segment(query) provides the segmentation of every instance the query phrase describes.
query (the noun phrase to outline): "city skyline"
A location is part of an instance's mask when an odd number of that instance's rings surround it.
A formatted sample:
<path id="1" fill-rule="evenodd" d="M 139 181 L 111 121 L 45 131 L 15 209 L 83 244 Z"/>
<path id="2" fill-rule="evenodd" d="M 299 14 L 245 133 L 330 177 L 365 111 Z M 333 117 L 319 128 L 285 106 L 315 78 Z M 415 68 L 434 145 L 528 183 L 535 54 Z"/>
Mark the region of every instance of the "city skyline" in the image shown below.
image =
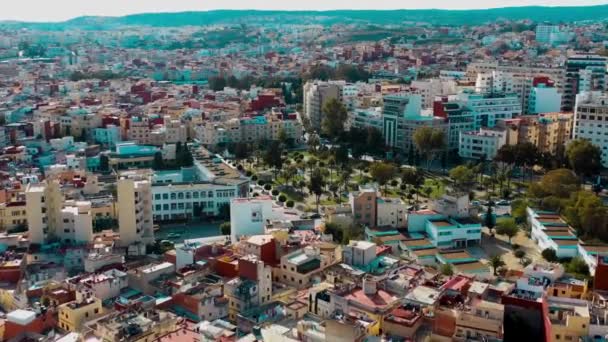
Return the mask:
<path id="1" fill-rule="evenodd" d="M 126 2 L 119 0 L 107 0 L 102 2 L 65 0 L 57 0 L 41 4 L 35 0 L 24 0 L 4 8 L 0 16 L 0 20 L 8 20 L 38 22 L 45 22 L 62 21 L 81 16 L 118 16 L 141 13 L 193 11 L 202 11 L 223 9 L 278 10 L 333 10 L 340 9 L 363 10 L 423 9 L 438 9 L 457 10 L 528 6 L 587 6 L 608 4 L 602 0 L 527 0 L 479 1 L 478 0 L 455 3 L 447 0 L 432 0 L 421 3 L 405 3 L 388 0 L 380 0 L 372 3 L 359 0 L 346 3 L 335 0 L 324 1 L 318 0 L 312 0 L 303 4 L 287 3 L 274 1 L 254 1 L 232 0 L 224 1 L 219 5 L 206 3 L 196 0 L 181 0 L 177 2 L 169 2 L 158 0 L 145 1 L 145 3 L 132 1 Z"/>

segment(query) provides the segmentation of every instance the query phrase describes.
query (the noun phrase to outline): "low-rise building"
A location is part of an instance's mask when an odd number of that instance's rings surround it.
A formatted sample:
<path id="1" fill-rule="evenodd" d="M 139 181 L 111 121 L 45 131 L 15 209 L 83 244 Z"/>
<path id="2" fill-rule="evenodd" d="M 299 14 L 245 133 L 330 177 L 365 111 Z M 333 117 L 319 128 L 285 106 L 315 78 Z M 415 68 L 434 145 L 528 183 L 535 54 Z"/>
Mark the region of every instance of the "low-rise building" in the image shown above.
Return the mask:
<path id="1" fill-rule="evenodd" d="M 555 212 L 536 210 L 531 208 L 527 208 L 527 221 L 531 228 L 531 238 L 538 246 L 541 251 L 549 248 L 555 250 L 556 254 L 558 258 L 574 257 L 578 255 L 578 248 L 579 242 L 571 227 Z"/>

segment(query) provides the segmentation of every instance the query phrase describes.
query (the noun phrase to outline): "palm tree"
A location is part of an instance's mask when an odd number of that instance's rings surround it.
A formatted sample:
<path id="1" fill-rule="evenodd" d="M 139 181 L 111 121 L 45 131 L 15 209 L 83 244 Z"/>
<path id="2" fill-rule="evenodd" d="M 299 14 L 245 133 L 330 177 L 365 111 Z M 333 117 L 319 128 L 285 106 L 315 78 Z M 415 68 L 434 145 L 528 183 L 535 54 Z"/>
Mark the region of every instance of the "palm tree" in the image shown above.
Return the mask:
<path id="1" fill-rule="evenodd" d="M 491 257 L 489 261 L 490 266 L 493 268 L 493 272 L 494 276 L 497 276 L 497 270 L 501 267 L 505 266 L 505 264 L 500 255 L 495 255 Z"/>

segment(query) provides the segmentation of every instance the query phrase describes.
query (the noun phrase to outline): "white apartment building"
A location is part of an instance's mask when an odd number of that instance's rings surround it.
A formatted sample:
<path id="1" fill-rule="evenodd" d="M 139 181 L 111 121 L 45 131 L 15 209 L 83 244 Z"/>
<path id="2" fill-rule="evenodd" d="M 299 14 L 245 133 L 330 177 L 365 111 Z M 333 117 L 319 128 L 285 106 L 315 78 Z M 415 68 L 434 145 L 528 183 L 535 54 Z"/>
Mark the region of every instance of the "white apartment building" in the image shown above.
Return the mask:
<path id="1" fill-rule="evenodd" d="M 404 201 L 399 198 L 378 197 L 376 202 L 377 206 L 376 211 L 377 226 L 382 227 L 389 227 L 402 228 L 407 225 L 406 215 L 407 211 L 407 206 Z"/>
<path id="2" fill-rule="evenodd" d="M 28 184 L 25 192 L 26 200 L 26 214 L 28 225 L 28 236 L 31 243 L 44 244 L 47 238 L 55 236 L 62 224 L 62 219 L 61 211 L 63 204 L 63 197 L 61 193 L 60 184 L 56 181 L 52 181 L 47 183 L 32 184 Z"/>
<path id="3" fill-rule="evenodd" d="M 522 114 L 522 108 L 520 100 L 515 94 L 489 93 L 478 94 L 477 93 L 464 92 L 458 95 L 458 99 L 465 103 L 466 107 L 472 111 L 475 119 L 475 129 L 479 129 L 483 127 L 494 127 L 497 121 L 503 119 L 509 119 L 518 116 Z"/>
<path id="4" fill-rule="evenodd" d="M 376 243 L 367 241 L 360 241 L 350 240 L 348 245 L 343 246 L 342 255 L 342 261 L 347 264 L 353 266 L 365 267 L 365 266 L 370 264 L 376 257 L 376 250 L 377 246 Z"/>
<path id="5" fill-rule="evenodd" d="M 476 82 L 476 88 L 482 91 L 491 89 L 490 84 L 493 83 L 496 85 L 496 90 L 510 88 L 512 93 L 517 95 L 521 102 L 521 107 L 524 111 L 528 109 L 528 101 L 531 90 L 534 86 L 534 79 L 538 77 L 544 77 L 553 81 L 555 87 L 560 94 L 564 94 L 565 76 L 565 71 L 561 66 L 553 65 L 534 65 L 526 64 L 500 65 L 496 62 L 476 62 L 468 64 L 466 74 L 468 79 Z M 479 74 L 485 74 L 485 80 L 479 79 Z M 496 74 L 497 78 L 495 83 L 493 78 Z"/>
<path id="6" fill-rule="evenodd" d="M 421 96 L 421 103 L 423 109 L 428 109 L 432 108 L 436 97 L 441 96 L 447 95 L 456 94 L 456 83 L 451 80 L 443 81 L 439 79 L 435 78 L 433 79 L 412 81 L 411 86 L 413 92 Z"/>
<path id="7" fill-rule="evenodd" d="M 276 219 L 278 214 L 273 211 L 273 203 L 271 197 L 258 197 L 254 198 L 238 198 L 230 200 L 231 241 L 234 243 L 238 242 L 242 236 L 261 235 L 265 233 L 265 228 L 266 221 Z"/>
<path id="8" fill-rule="evenodd" d="M 308 118 L 313 129 L 320 131 L 323 117 L 323 108 L 329 100 L 334 99 L 343 100 L 343 88 L 347 83 L 343 81 L 315 81 L 311 82 L 307 82 L 303 88 L 303 101 L 304 115 Z"/>
<path id="9" fill-rule="evenodd" d="M 352 111 L 349 111 L 348 122 L 348 127 L 354 127 L 360 129 L 374 128 L 381 132 L 382 132 L 383 128 L 383 124 L 382 107 L 373 107 L 371 108 L 357 108 Z"/>
<path id="10" fill-rule="evenodd" d="M 529 97 L 527 113 L 530 114 L 536 114 L 551 113 L 560 112 L 561 106 L 562 96 L 555 87 L 547 87 L 540 83 L 538 86 L 532 88 Z"/>
<path id="11" fill-rule="evenodd" d="M 146 175 L 139 174 L 129 171 L 121 174 L 120 178 L 117 183 L 118 217 L 120 238 L 120 246 L 127 246 L 139 242 L 146 244 L 154 242 L 153 222 L 152 195 L 151 184 Z"/>
<path id="12" fill-rule="evenodd" d="M 461 132 L 460 137 L 459 149 L 458 153 L 461 158 L 479 159 L 483 157 L 487 160 L 491 160 L 496 156 L 497 152 L 507 141 L 507 132 L 502 129 L 490 129 L 484 128 L 477 131 L 465 132 Z"/>
<path id="13" fill-rule="evenodd" d="M 68 201 L 61 211 L 62 225 L 56 232 L 57 237 L 66 243 L 87 243 L 93 240 L 93 218 L 91 212 L 91 201 Z"/>
<path id="14" fill-rule="evenodd" d="M 598 91 L 592 92 L 584 92 L 576 96 L 576 100 L 573 130 L 573 139 L 586 139 L 595 145 L 599 147 L 602 153 L 602 163 L 604 167 L 608 167 L 608 95 Z"/>

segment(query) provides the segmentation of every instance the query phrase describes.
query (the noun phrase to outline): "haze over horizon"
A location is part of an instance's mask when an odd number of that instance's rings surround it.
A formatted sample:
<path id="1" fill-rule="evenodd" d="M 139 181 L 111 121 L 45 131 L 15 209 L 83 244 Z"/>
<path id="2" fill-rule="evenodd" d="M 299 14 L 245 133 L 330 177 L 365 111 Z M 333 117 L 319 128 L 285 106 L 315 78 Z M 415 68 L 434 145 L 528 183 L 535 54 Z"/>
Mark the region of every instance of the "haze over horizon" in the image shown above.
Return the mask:
<path id="1" fill-rule="evenodd" d="M 608 4 L 606 0 L 516 0 L 464 1 L 455 3 L 451 0 L 429 0 L 419 3 L 398 2 L 393 0 L 380 0 L 370 1 L 356 0 L 346 3 L 339 0 L 310 0 L 303 3 L 287 3 L 274 0 L 264 1 L 227 0 L 210 3 L 199 0 L 177 0 L 171 3 L 164 0 L 148 0 L 144 2 L 137 1 L 113 0 L 96 1 L 84 0 L 60 0 L 46 1 L 41 4 L 39 0 L 22 0 L 4 8 L 0 14 L 0 20 L 11 20 L 37 22 L 52 21 L 62 21 L 81 16 L 118 16 L 141 13 L 219 10 L 221 9 L 236 10 L 336 10 L 348 9 L 357 10 L 426 9 L 482 9 L 504 7 L 531 6 L 587 6 Z"/>

